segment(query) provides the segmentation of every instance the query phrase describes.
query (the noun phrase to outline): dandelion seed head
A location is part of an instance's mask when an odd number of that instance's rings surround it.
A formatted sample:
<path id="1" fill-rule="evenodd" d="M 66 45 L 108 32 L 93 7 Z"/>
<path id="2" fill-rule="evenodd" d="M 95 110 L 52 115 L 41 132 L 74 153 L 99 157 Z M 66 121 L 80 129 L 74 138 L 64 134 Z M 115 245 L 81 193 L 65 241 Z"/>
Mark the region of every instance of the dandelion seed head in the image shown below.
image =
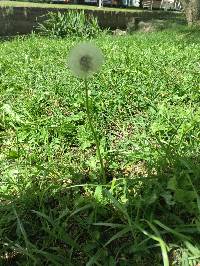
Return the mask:
<path id="1" fill-rule="evenodd" d="M 93 44 L 89 42 L 85 42 L 79 44 L 72 48 L 72 49 L 69 54 L 68 64 L 73 74 L 81 78 L 87 78 L 92 75 L 99 70 L 99 69 L 104 62 L 104 58 L 102 53 L 100 49 Z"/>

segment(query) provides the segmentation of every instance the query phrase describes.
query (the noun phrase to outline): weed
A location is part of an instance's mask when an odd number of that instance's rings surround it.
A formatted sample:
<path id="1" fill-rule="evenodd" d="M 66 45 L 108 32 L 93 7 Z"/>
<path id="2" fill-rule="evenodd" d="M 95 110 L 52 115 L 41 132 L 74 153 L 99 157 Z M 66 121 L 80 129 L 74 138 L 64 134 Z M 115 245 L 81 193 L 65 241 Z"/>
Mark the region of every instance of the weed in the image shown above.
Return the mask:
<path id="1" fill-rule="evenodd" d="M 90 38 L 98 36 L 102 31 L 99 26 L 98 23 L 97 19 L 95 18 L 91 15 L 86 17 L 84 11 L 75 12 L 73 11 L 69 11 L 64 13 L 59 12 L 55 13 L 56 12 L 50 12 L 47 14 L 47 18 L 43 23 L 39 23 L 37 29 L 41 34 L 52 37 L 62 37 L 60 38 L 69 37 L 81 37 Z"/>

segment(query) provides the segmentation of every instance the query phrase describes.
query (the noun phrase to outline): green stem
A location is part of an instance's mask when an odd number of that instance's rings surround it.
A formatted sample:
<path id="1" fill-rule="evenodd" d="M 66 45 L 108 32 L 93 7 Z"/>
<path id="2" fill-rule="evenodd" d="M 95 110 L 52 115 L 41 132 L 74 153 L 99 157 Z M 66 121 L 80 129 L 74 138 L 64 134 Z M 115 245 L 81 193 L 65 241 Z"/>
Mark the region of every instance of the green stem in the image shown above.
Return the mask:
<path id="1" fill-rule="evenodd" d="M 85 79 L 85 84 L 86 100 L 86 110 L 89 124 L 94 137 L 96 143 L 97 153 L 99 158 L 101 169 L 101 173 L 103 178 L 103 182 L 106 183 L 106 178 L 104 166 L 103 161 L 100 150 L 99 140 L 98 138 L 95 130 L 92 123 L 92 119 L 90 114 L 89 101 L 88 86 L 87 79 Z"/>

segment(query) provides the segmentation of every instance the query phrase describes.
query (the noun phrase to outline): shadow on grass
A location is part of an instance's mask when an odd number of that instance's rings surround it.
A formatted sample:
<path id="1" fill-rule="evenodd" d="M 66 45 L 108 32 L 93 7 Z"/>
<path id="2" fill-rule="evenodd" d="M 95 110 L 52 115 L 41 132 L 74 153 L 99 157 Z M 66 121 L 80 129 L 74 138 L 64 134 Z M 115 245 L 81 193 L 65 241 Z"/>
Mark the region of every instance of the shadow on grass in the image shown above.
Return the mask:
<path id="1" fill-rule="evenodd" d="M 114 179 L 107 185 L 89 184 L 81 185 L 65 184 L 59 185 L 53 180 L 43 186 L 40 177 L 36 177 L 19 196 L 12 195 L 2 197 L 0 209 L 0 265 L 121 265 L 162 265 L 162 259 L 159 244 L 155 238 L 162 239 L 167 246 L 170 242 L 180 248 L 186 240 L 198 248 L 198 240 L 200 233 L 198 226 L 199 216 L 197 201 L 200 185 L 200 154 L 192 158 L 175 156 L 171 153 L 171 157 L 160 158 L 154 168 L 154 174 L 135 178 L 131 175 L 124 178 Z M 154 235 L 155 239 L 150 236 Z"/>
<path id="2" fill-rule="evenodd" d="M 0 36 L 0 44 L 2 42 L 11 41 L 15 39 L 17 37 L 15 36 Z"/>
<path id="3" fill-rule="evenodd" d="M 189 44 L 193 44 L 192 43 L 196 44 L 200 44 L 200 26 L 195 26 L 191 27 L 187 26 L 189 27 L 180 27 L 178 28 L 178 32 L 182 34 L 183 36 L 183 40 Z"/>

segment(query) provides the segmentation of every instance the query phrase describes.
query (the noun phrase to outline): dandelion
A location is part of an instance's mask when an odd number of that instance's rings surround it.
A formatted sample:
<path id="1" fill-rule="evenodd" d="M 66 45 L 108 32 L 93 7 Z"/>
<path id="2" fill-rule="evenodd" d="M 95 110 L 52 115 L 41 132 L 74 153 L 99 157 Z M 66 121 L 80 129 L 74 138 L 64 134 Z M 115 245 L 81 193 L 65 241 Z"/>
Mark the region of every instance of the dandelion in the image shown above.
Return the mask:
<path id="1" fill-rule="evenodd" d="M 86 108 L 87 116 L 91 131 L 92 131 L 96 145 L 97 151 L 97 155 L 98 155 L 101 168 L 102 178 L 103 176 L 103 181 L 106 182 L 106 178 L 104 166 L 103 161 L 100 150 L 99 140 L 96 132 L 92 122 L 92 118 L 89 106 L 89 100 L 88 85 L 87 81 L 88 77 L 89 77 L 99 70 L 104 61 L 104 58 L 102 53 L 100 49 L 94 45 L 90 43 L 85 42 L 79 44 L 72 49 L 69 55 L 68 63 L 71 70 L 74 75 L 80 78 L 83 78 L 85 82 L 85 92 L 86 100 L 85 105 L 86 103 Z"/>
<path id="2" fill-rule="evenodd" d="M 68 62 L 70 68 L 73 74 L 76 76 L 84 79 L 89 77 L 99 70 L 102 65 L 104 62 L 104 58 L 102 53 L 100 49 L 93 44 L 89 42 L 83 42 L 74 47 L 70 52 Z"/>

